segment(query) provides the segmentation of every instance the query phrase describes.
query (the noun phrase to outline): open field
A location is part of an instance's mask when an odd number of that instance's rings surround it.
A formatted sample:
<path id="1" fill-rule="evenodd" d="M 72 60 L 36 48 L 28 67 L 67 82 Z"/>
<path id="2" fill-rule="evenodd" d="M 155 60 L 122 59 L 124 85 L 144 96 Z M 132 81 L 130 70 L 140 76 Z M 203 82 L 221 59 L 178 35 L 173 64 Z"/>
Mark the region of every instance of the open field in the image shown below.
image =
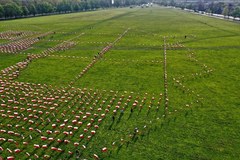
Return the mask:
<path id="1" fill-rule="evenodd" d="M 236 159 L 240 159 L 240 91 L 240 24 L 192 14 L 178 10 L 155 6 L 148 8 L 127 8 L 103 10 L 89 12 L 5 21 L 0 22 L 0 121 L 0 156 L 4 158 L 27 159 L 152 159 Z"/>

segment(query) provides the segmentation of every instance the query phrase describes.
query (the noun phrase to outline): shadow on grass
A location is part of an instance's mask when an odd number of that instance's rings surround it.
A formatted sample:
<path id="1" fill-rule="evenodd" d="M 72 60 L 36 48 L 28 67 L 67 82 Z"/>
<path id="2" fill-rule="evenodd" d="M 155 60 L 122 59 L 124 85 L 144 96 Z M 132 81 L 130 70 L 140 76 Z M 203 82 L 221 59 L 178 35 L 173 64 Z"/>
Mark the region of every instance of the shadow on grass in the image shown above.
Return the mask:
<path id="1" fill-rule="evenodd" d="M 127 120 L 129 120 L 132 116 L 133 112 L 131 112 Z"/>
<path id="2" fill-rule="evenodd" d="M 114 120 L 113 120 L 108 129 L 109 130 L 111 130 L 113 126 L 114 122 Z"/>
<path id="3" fill-rule="evenodd" d="M 119 117 L 116 123 L 116 125 L 119 124 L 124 114 L 125 113 L 121 112 Z"/>
<path id="4" fill-rule="evenodd" d="M 117 155 L 123 146 L 123 144 L 119 145 L 121 146 L 118 146 L 117 151 Z"/>

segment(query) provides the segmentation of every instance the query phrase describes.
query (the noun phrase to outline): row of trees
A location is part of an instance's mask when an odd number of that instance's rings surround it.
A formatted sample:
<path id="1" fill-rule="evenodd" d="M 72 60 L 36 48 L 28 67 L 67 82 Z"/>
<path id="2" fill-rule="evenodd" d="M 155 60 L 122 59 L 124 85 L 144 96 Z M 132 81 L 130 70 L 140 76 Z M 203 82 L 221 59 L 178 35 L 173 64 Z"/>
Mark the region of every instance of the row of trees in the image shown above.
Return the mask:
<path id="1" fill-rule="evenodd" d="M 124 6 L 135 5 L 143 3 L 148 0 L 0 0 L 0 18 L 7 18 L 29 16 L 34 16 L 38 14 L 60 13 L 75 12 L 87 10 L 93 10 L 98 8 L 119 7 Z"/>
<path id="2" fill-rule="evenodd" d="M 158 3 L 162 5 L 168 6 L 172 6 L 179 7 L 183 9 L 185 8 L 190 9 L 196 11 L 202 11 L 214 14 L 222 14 L 225 16 L 227 16 L 240 17 L 240 1 L 231 1 L 229 0 L 228 3 L 221 2 L 212 0 L 198 0 L 189 2 L 186 0 L 185 2 L 176 0 L 157 0 Z"/>

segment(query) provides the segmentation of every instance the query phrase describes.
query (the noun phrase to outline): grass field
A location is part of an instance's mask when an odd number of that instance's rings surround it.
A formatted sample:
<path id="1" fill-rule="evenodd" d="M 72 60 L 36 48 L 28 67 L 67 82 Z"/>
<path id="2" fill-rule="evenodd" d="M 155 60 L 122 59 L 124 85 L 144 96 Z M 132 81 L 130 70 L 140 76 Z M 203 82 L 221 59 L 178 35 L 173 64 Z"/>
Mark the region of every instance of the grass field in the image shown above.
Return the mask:
<path id="1" fill-rule="evenodd" d="M 148 8 L 128 8 L 101 10 L 97 11 L 5 21 L 0 22 L 0 33 L 4 34 L 8 31 L 18 31 L 22 33 L 17 38 L 10 34 L 9 37 L 0 39 L 0 95 L 1 111 L 0 124 L 0 156 L 6 159 L 12 156 L 16 159 L 150 159 L 223 159 L 236 160 L 240 159 L 240 91 L 240 24 L 236 23 L 192 14 L 179 10 L 155 6 Z"/>

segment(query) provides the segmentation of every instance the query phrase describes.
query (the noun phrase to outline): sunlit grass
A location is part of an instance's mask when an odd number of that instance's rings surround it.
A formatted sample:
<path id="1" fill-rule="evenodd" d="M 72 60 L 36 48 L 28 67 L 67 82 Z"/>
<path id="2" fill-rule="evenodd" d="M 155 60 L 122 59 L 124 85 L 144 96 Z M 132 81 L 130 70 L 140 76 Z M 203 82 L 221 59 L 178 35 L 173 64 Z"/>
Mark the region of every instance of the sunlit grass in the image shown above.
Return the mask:
<path id="1" fill-rule="evenodd" d="M 237 23 L 195 15 L 180 10 L 163 8 L 155 6 L 148 8 L 126 8 L 102 10 L 91 12 L 68 14 L 8 21 L 1 21 L 1 32 L 8 30 L 25 30 L 42 32 L 54 31 L 55 33 L 45 37 L 28 49 L 21 52 L 26 53 L 38 54 L 65 41 L 77 42 L 74 46 L 63 51 L 55 51 L 47 57 L 33 60 L 25 70 L 21 71 L 17 81 L 51 85 L 57 88 L 66 87 L 73 81 L 73 87 L 92 89 L 101 93 L 102 98 L 99 102 L 96 97 L 87 99 L 91 105 L 85 103 L 81 107 L 79 102 L 86 97 L 77 97 L 82 92 L 76 91 L 73 108 L 92 107 L 96 103 L 98 108 L 101 105 L 106 108 L 112 98 L 117 98 L 111 105 L 110 114 L 103 122 L 96 135 L 91 141 L 84 140 L 80 142 L 89 146 L 89 150 L 84 150 L 79 146 L 79 150 L 83 152 L 82 158 L 92 159 L 95 152 L 105 159 L 236 159 L 240 159 L 239 145 L 240 141 L 239 135 L 240 127 L 239 93 L 240 57 L 240 25 Z M 178 43 L 184 47 L 167 48 L 167 65 L 168 81 L 169 115 L 165 118 L 161 118 L 164 114 L 164 101 L 162 100 L 158 111 L 156 99 L 150 106 L 150 100 L 153 96 L 158 100 L 160 94 L 164 92 L 163 69 L 163 40 L 164 36 L 169 45 Z M 6 54 L 0 53 L 0 69 L 3 69 L 25 59 L 28 55 L 22 54 Z M 103 56 L 80 78 L 76 78 L 98 55 L 104 48 L 114 41 L 129 28 L 128 32 Z M 130 94 L 133 98 L 130 103 L 125 106 L 126 110 L 122 116 L 118 113 L 115 122 L 111 114 L 124 94 L 122 107 Z M 50 149 L 46 151 L 55 159 L 62 157 L 67 159 L 76 158 L 75 152 L 72 156 L 64 153 L 60 154 L 53 154 Z M 132 105 L 134 100 L 142 101 L 144 97 L 148 98 L 142 109 L 138 108 L 131 110 Z M 67 110 L 67 117 L 72 120 L 69 104 L 61 103 L 61 112 Z M 137 138 L 131 138 L 137 126 L 144 135 Z M 27 151 L 43 155 L 43 151 L 28 147 Z M 105 154 L 99 149 L 107 146 L 111 152 Z M 0 118 L 0 123 L 9 123 L 6 119 Z M 72 137 L 72 141 L 78 141 L 78 135 Z M 76 150 L 71 145 L 63 148 Z M 177 85 L 176 80 L 180 81 L 183 86 Z M 0 143 L 5 148 L 7 143 Z M 26 159 L 25 153 L 20 154 Z M 5 43 L 5 40 L 0 40 L 0 43 Z M 106 98 L 106 103 L 100 104 Z M 46 128 L 52 128 L 46 123 Z M 4 157 L 10 153 L 4 152 Z M 7 146 L 11 149 L 16 146 Z M 116 146 L 111 144 L 116 141 Z M 109 93 L 111 89 L 115 93 Z M 53 145 L 59 145 L 55 141 Z M 82 133 L 82 129 L 77 134 Z M 62 118 L 59 113 L 58 117 Z"/>

